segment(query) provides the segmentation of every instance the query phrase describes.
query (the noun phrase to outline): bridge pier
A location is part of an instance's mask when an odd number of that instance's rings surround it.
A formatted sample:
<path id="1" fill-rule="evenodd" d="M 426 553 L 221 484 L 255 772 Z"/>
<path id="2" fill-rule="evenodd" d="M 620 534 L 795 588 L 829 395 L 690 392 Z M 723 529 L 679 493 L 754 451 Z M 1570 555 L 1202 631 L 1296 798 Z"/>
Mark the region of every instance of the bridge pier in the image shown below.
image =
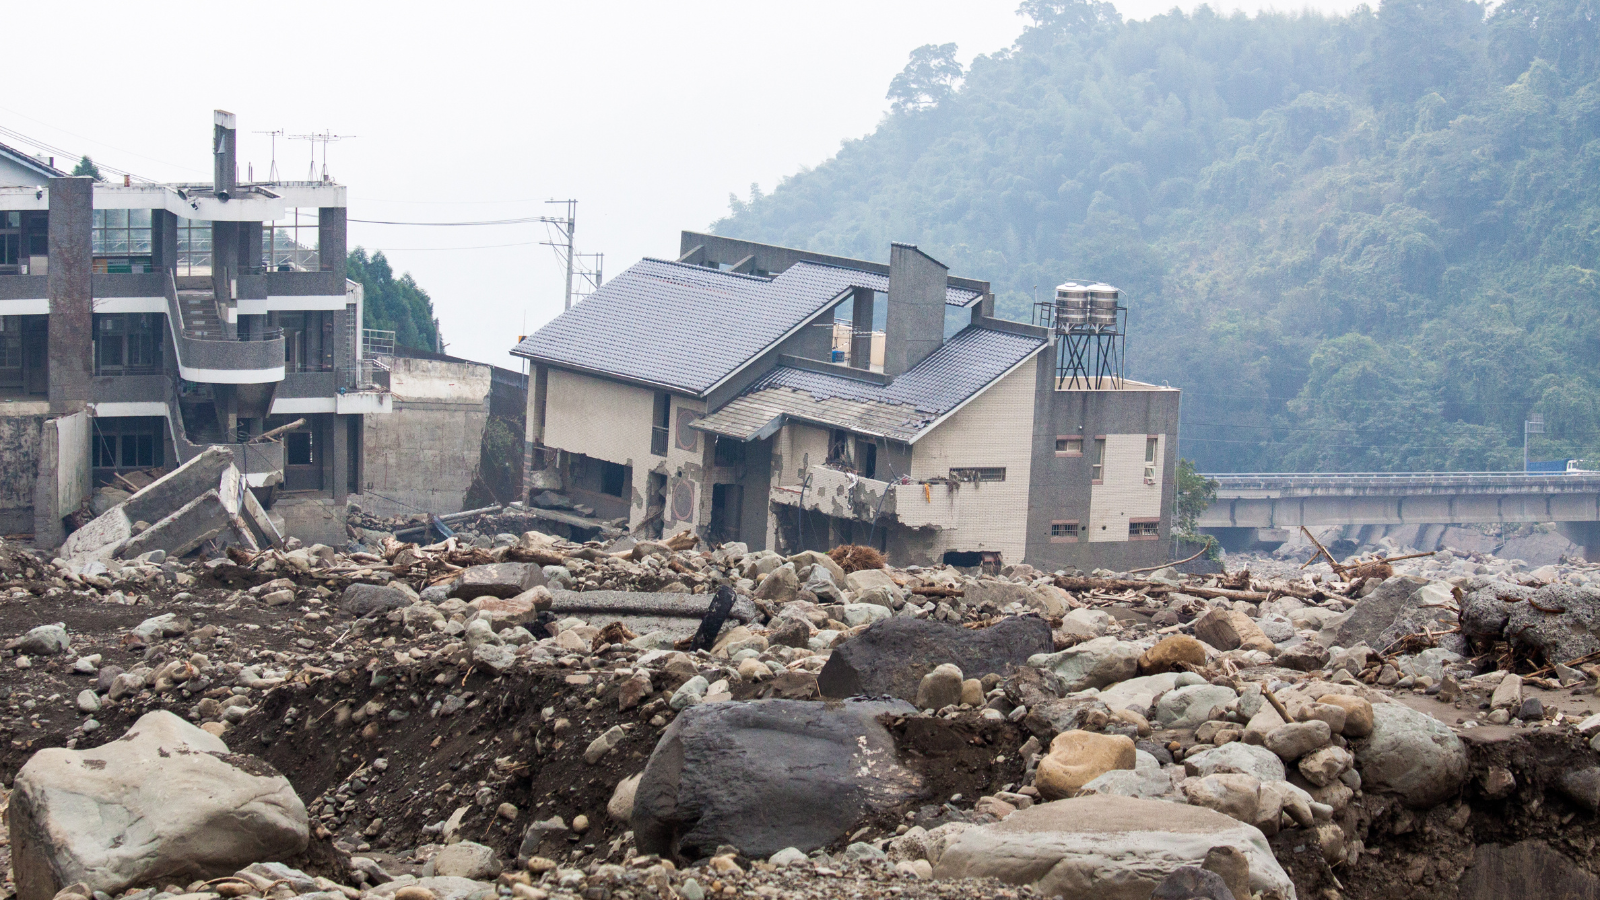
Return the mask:
<path id="1" fill-rule="evenodd" d="M 1584 521 L 1580 522 L 1557 522 L 1557 530 L 1571 542 L 1583 548 L 1585 559 L 1589 561 L 1600 561 L 1600 522 Z"/>

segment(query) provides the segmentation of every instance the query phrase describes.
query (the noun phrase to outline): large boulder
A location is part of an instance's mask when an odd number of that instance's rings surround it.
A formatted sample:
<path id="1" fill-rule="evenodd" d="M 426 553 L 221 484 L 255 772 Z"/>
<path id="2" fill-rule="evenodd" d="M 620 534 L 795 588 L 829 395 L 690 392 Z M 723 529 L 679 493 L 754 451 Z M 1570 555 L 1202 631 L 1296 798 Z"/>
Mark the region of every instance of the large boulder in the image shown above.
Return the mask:
<path id="1" fill-rule="evenodd" d="M 1077 691 L 1089 688 L 1102 688 L 1134 677 L 1143 648 L 1137 644 L 1121 641 L 1114 637 L 1100 637 L 1055 653 L 1039 653 L 1027 660 L 1028 664 L 1050 670 L 1061 679 L 1067 691 Z"/>
<path id="2" fill-rule="evenodd" d="M 635 790 L 632 823 L 639 852 L 701 857 L 728 843 L 749 856 L 762 859 L 790 846 L 808 852 L 842 838 L 864 818 L 892 810 L 915 799 L 922 787 L 920 778 L 898 762 L 893 738 L 877 718 L 885 713 L 912 714 L 915 709 L 900 701 L 849 701 L 842 703 L 763 700 L 740 703 L 711 703 L 689 707 L 663 732 Z"/>
<path id="3" fill-rule="evenodd" d="M 1325 646 L 1352 647 L 1361 643 L 1380 650 L 1387 647 L 1400 637 L 1431 625 L 1436 630 L 1445 625 L 1454 626 L 1453 600 L 1450 584 L 1431 583 L 1426 579 L 1413 576 L 1397 575 L 1389 578 L 1347 612 L 1328 620 L 1317 636 L 1317 641 Z"/>
<path id="4" fill-rule="evenodd" d="M 1437 805 L 1456 793 L 1466 779 L 1469 759 L 1463 742 L 1445 725 L 1432 717 L 1396 703 L 1382 703 L 1373 705 L 1373 728 L 1370 737 L 1357 743 L 1355 754 L 1364 790 L 1394 793 L 1409 807 L 1426 808 Z"/>
<path id="5" fill-rule="evenodd" d="M 353 583 L 346 587 L 340 599 L 340 608 L 349 615 L 359 618 L 375 617 L 394 610 L 404 609 L 416 602 L 416 598 L 397 587 L 359 583 Z"/>
<path id="6" fill-rule="evenodd" d="M 279 860 L 299 854 L 307 847 L 309 835 L 306 809 L 287 780 L 259 759 L 235 754 L 218 738 L 163 710 L 144 714 L 121 739 L 91 750 L 42 749 L 16 775 L 8 814 L 13 865 L 19 900 L 50 900 L 62 887 L 81 881 L 94 890 L 114 894 L 132 886 L 182 883 L 229 874 L 255 862 Z"/>
<path id="7" fill-rule="evenodd" d="M 1252 618 L 1244 613 L 1233 609 L 1212 608 L 1193 623 L 1194 635 L 1211 646 L 1223 651 L 1236 649 L 1255 650 L 1271 653 L 1276 647 Z"/>
<path id="8" fill-rule="evenodd" d="M 1073 796 L 1086 784 L 1109 771 L 1135 769 L 1136 748 L 1133 740 L 1123 735 L 1111 735 L 1079 730 L 1070 730 L 1058 734 L 1052 741 L 1047 755 L 1039 761 L 1034 785 L 1047 800 L 1061 799 Z"/>
<path id="9" fill-rule="evenodd" d="M 1156 702 L 1156 718 L 1162 728 L 1193 728 L 1212 718 L 1212 712 L 1216 707 L 1228 705 L 1238 698 L 1238 694 L 1228 687 L 1206 683 L 1176 688 L 1162 694 Z"/>
<path id="10" fill-rule="evenodd" d="M 453 583 L 449 592 L 451 597 L 467 600 L 485 596 L 504 598 L 514 597 L 534 588 L 548 584 L 541 566 L 535 563 L 511 562 L 500 562 L 469 567 L 461 573 Z"/>
<path id="11" fill-rule="evenodd" d="M 967 629 L 932 621 L 896 617 L 875 622 L 859 634 L 834 647 L 817 680 L 824 697 L 891 696 L 914 703 L 922 677 L 943 663 L 955 665 L 968 678 L 981 678 L 989 673 L 1004 675 L 1028 662 L 1030 656 L 1048 651 L 1052 646 L 1050 627 L 1046 620 L 1031 617 L 1009 617 L 986 629 Z"/>
<path id="12" fill-rule="evenodd" d="M 1548 664 L 1563 663 L 1600 651 L 1600 590 L 1594 587 L 1554 584 L 1534 589 L 1492 582 L 1469 594 L 1464 602 L 1461 618 L 1465 630 L 1479 638 L 1503 637 L 1516 653 Z"/>
<path id="13" fill-rule="evenodd" d="M 936 878 L 992 877 L 1016 885 L 1031 885 L 1043 896 L 1075 900 L 1147 900 L 1165 879 L 1184 866 L 1202 866 L 1213 847 L 1234 847 L 1248 863 L 1250 884 L 1253 891 L 1275 891 L 1287 900 L 1296 900 L 1295 887 L 1273 855 L 1262 832 L 1214 810 L 1163 801 L 1119 796 L 1097 795 L 1041 804 L 1013 813 L 998 823 L 966 830 L 948 847 L 935 866 Z"/>

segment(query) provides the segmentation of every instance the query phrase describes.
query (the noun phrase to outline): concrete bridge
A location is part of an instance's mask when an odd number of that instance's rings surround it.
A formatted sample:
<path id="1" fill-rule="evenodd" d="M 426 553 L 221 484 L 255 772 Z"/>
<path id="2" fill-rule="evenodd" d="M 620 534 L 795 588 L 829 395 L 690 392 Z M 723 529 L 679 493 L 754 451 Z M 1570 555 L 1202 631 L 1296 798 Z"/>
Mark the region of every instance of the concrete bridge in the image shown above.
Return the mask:
<path id="1" fill-rule="evenodd" d="M 1588 559 L 1600 559 L 1600 472 L 1542 474 L 1442 472 L 1409 473 L 1236 473 L 1208 475 L 1218 482 L 1217 499 L 1200 517 L 1198 525 L 1228 546 L 1280 543 L 1298 526 L 1444 526 L 1480 523 L 1556 523 L 1567 539 L 1585 548 Z"/>

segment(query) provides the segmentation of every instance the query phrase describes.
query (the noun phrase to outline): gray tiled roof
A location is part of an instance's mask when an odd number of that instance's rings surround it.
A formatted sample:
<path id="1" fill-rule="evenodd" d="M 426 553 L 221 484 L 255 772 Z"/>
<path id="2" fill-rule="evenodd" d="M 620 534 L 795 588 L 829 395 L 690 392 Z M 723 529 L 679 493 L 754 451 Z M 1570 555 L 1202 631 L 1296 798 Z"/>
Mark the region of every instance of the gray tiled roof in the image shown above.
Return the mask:
<path id="1" fill-rule="evenodd" d="M 646 258 L 605 284 L 598 291 L 522 341 L 511 353 L 515 355 L 702 394 L 764 351 L 791 330 L 825 309 L 853 286 L 887 292 L 888 276 L 812 263 L 799 263 L 771 279 Z M 978 296 L 971 290 L 947 288 L 947 304 L 966 305 Z"/>
<path id="2" fill-rule="evenodd" d="M 750 438 L 779 415 L 909 441 L 937 419 L 946 414 L 1044 346 L 1046 339 L 970 325 L 909 371 L 883 386 L 839 375 L 782 366 L 773 369 L 731 402 L 694 424 L 700 429 L 743 439 Z"/>

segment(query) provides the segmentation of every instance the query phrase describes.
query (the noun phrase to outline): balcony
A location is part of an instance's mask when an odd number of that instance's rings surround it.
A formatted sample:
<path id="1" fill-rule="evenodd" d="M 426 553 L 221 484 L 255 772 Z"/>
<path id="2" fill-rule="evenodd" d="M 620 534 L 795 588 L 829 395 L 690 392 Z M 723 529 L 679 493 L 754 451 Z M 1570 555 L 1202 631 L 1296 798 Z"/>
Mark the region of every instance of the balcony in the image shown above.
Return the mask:
<path id="1" fill-rule="evenodd" d="M 830 516 L 867 522 L 896 519 L 896 490 L 900 484 L 868 478 L 824 465 L 813 465 L 809 469 L 802 485 L 774 486 L 769 493 L 771 502 L 785 506 L 798 506 Z"/>

